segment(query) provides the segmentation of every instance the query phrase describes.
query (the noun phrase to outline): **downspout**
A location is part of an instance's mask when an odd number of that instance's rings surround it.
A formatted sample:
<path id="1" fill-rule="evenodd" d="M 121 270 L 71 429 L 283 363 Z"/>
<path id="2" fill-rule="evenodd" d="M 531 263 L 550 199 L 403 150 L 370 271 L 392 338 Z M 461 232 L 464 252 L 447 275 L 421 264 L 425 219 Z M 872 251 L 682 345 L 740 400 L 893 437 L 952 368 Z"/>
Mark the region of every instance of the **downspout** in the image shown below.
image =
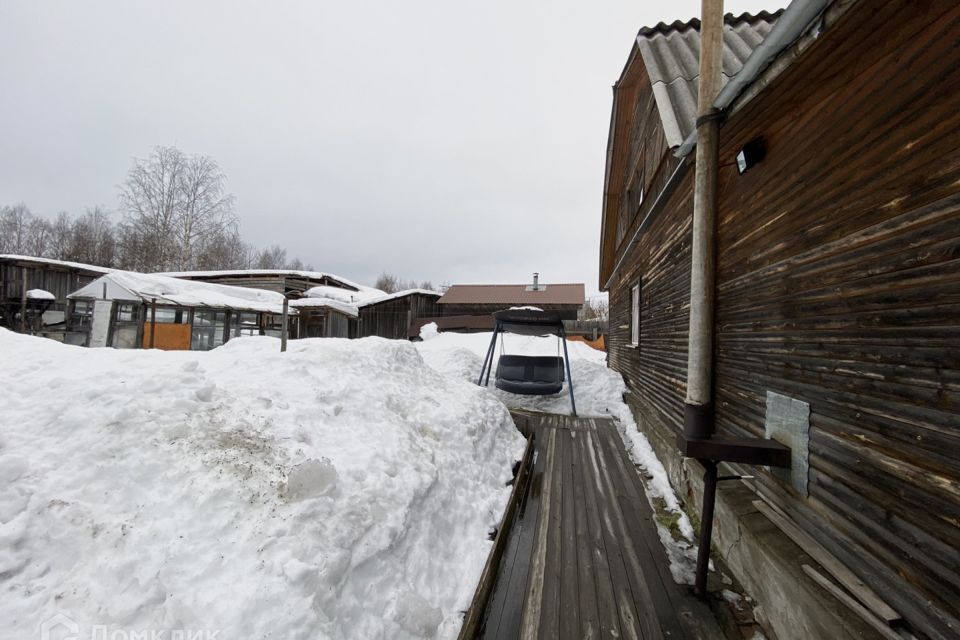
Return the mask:
<path id="1" fill-rule="evenodd" d="M 687 383 L 684 424 L 684 436 L 689 439 L 709 438 L 712 432 L 713 414 L 712 394 L 715 280 L 719 121 L 721 113 L 713 107 L 714 98 L 719 91 L 722 55 L 723 0 L 702 0 L 701 16 L 697 133 L 694 202 L 692 229 L 692 252 Z"/>

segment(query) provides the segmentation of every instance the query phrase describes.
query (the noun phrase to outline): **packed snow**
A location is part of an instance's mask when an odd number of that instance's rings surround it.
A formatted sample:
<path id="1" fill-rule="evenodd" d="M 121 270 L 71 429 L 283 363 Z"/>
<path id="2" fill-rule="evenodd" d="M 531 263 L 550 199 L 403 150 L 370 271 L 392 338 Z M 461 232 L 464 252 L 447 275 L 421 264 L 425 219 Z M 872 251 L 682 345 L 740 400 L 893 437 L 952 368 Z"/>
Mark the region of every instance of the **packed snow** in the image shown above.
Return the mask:
<path id="1" fill-rule="evenodd" d="M 438 333 L 431 323 L 421 331 L 422 342 L 323 339 L 293 340 L 283 355 L 273 337 L 243 337 L 209 352 L 84 349 L 0 330 L 0 351 L 6 356 L 0 379 L 6 394 L 0 409 L 0 614 L 11 637 L 34 637 L 42 622 L 61 614 L 85 632 L 217 632 L 219 637 L 334 638 L 452 638 L 457 635 L 491 545 L 486 534 L 499 522 L 508 496 L 512 465 L 525 445 L 510 419 L 507 407 L 569 414 L 569 395 L 519 396 L 475 385 L 492 334 Z M 605 354 L 579 342 L 568 343 L 579 414 L 615 417 L 631 458 L 642 468 L 649 495 L 674 512 L 683 536 L 693 536 L 663 469 L 623 401 L 624 381 L 605 366 Z M 497 352 L 543 355 L 563 354 L 557 338 L 507 335 Z M 666 528 L 658 524 L 676 579 L 688 581 L 695 548 L 672 539 Z"/>
<path id="2" fill-rule="evenodd" d="M 24 294 L 27 299 L 34 300 L 56 300 L 56 296 L 50 292 L 42 289 L 29 289 Z"/>
<path id="3" fill-rule="evenodd" d="M 209 352 L 85 349 L 0 330 L 0 382 L 5 394 L 0 409 L 0 611 L 6 637 L 36 637 L 44 620 L 65 620 L 79 627 L 78 637 L 115 633 L 217 632 L 219 638 L 454 638 L 492 544 L 487 537 L 505 508 L 512 465 L 525 446 L 499 398 L 458 376 L 443 375 L 423 361 L 433 356 L 403 341 L 314 339 L 293 341 L 282 355 L 276 338 L 242 337 Z"/>

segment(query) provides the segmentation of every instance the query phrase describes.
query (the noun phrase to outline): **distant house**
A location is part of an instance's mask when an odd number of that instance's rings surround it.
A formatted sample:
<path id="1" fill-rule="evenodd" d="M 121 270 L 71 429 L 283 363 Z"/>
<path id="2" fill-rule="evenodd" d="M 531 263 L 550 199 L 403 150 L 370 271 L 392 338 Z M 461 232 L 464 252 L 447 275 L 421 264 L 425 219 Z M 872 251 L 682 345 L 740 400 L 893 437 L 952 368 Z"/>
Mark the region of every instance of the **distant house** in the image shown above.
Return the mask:
<path id="1" fill-rule="evenodd" d="M 77 338 L 74 343 L 94 347 L 135 348 L 155 348 L 169 350 L 210 350 L 235 337 L 246 335 L 266 335 L 279 336 L 282 330 L 283 295 L 276 292 L 200 282 L 191 282 L 164 276 L 116 271 L 102 276 L 68 295 L 67 331 Z M 296 309 L 289 311 L 291 333 L 296 332 Z"/>
<path id="2" fill-rule="evenodd" d="M 756 476 L 749 486 L 726 482 L 717 503 L 716 546 L 766 612 L 779 638 L 872 637 L 876 633 L 832 599 L 799 565 L 800 552 L 791 541 L 769 542 L 776 521 L 809 551 L 816 545 L 860 582 L 851 589 L 881 615 L 889 615 L 866 591 L 879 595 L 919 636 L 944 640 L 960 635 L 960 266 L 960 6 L 955 2 L 856 2 L 796 0 L 783 13 L 725 16 L 722 90 L 714 105 L 720 113 L 712 383 L 712 425 L 717 438 L 758 438 L 773 434 L 791 444 L 793 466 L 788 473 L 732 464 L 726 473 Z M 610 293 L 609 365 L 626 380 L 628 401 L 681 496 L 697 497 L 704 466 L 683 457 L 689 323 L 699 20 L 641 28 L 614 90 L 603 201 L 599 286 Z"/>
<path id="3" fill-rule="evenodd" d="M 0 256 L 0 326 L 13 330 L 40 334 L 64 341 L 64 313 L 68 304 L 67 295 L 103 275 L 112 272 L 112 269 L 86 264 L 28 256 L 4 254 Z"/>
<path id="4" fill-rule="evenodd" d="M 462 284 L 452 285 L 437 302 L 442 317 L 479 316 L 490 317 L 492 313 L 512 307 L 523 306 L 534 306 L 543 310 L 558 311 L 564 320 L 577 320 L 581 313 L 585 302 L 585 287 L 583 283 L 567 284 L 541 284 L 536 273 L 532 283 L 527 284 Z M 491 318 L 489 328 L 493 327 Z"/>
<path id="5" fill-rule="evenodd" d="M 393 339 L 407 339 L 419 333 L 410 334 L 413 327 L 419 328 L 417 322 L 422 318 L 434 317 L 438 314 L 438 300 L 442 296 L 438 292 L 421 289 L 414 289 L 401 291 L 359 303 L 359 321 L 355 337 L 376 336 Z"/>

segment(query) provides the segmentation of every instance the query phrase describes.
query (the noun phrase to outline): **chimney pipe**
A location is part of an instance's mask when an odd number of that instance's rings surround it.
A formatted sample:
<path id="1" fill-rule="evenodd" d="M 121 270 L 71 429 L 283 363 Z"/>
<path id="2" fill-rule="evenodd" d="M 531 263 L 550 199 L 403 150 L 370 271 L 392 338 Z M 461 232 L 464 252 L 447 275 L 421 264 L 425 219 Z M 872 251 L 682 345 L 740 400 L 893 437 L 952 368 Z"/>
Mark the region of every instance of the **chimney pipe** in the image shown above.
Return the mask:
<path id="1" fill-rule="evenodd" d="M 539 274 L 538 272 L 534 272 L 533 275 L 533 290 L 539 290 L 539 286 L 538 282 Z"/>

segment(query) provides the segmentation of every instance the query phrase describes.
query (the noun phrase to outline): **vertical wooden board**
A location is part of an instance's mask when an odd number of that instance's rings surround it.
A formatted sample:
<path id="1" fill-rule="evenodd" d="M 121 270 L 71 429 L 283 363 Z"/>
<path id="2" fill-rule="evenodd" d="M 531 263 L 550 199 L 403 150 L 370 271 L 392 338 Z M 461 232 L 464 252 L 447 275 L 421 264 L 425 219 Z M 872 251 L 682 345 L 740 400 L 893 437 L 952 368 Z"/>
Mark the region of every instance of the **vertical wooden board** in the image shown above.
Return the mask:
<path id="1" fill-rule="evenodd" d="M 595 433 L 595 445 L 597 456 L 596 480 L 605 498 L 601 508 L 601 513 L 604 519 L 606 535 L 617 541 L 622 571 L 621 579 L 625 584 L 620 588 L 631 596 L 629 612 L 640 632 L 640 636 L 650 640 L 662 637 L 657 609 L 644 576 L 633 541 L 625 523 L 619 499 L 627 493 L 624 487 L 623 479 L 615 477 L 615 467 L 604 441 L 609 439 L 610 431 L 605 429 Z M 621 620 L 626 612 L 621 609 Z M 619 571 L 614 570 L 612 575 L 617 576 Z M 664 615 L 669 615 L 671 611 L 664 611 Z"/>
<path id="2" fill-rule="evenodd" d="M 592 560 L 596 590 L 596 599 L 600 633 L 601 638 L 618 638 L 625 637 L 621 632 L 621 626 L 608 557 L 607 543 L 603 534 L 600 511 L 598 507 L 598 491 L 594 482 L 594 472 L 593 449 L 590 445 L 593 434 L 583 437 L 581 452 L 583 461 L 579 481 L 584 489 L 587 529 L 589 540 L 589 550 Z"/>
<path id="3" fill-rule="evenodd" d="M 574 442 L 585 435 L 585 432 L 567 431 L 564 438 L 562 478 L 563 482 L 561 532 L 561 571 L 560 594 L 560 637 L 575 640 L 581 639 L 581 631 L 579 606 L 578 553 L 576 533 L 575 502 L 573 474 Z"/>
<path id="4" fill-rule="evenodd" d="M 645 637 L 641 629 L 621 547 L 622 542 L 619 538 L 614 528 L 611 503 L 615 498 L 601 480 L 600 476 L 601 452 L 596 441 L 597 433 L 591 432 L 587 445 L 589 468 L 586 480 L 593 494 L 596 510 L 596 523 L 606 551 L 605 563 L 608 571 L 611 588 L 611 600 L 614 606 L 619 623 L 622 638 L 637 640 Z"/>
<path id="5" fill-rule="evenodd" d="M 720 637 L 721 633 L 714 616 L 705 603 L 694 597 L 687 587 L 676 583 L 670 570 L 668 558 L 660 540 L 652 509 L 647 501 L 645 491 L 634 464 L 628 457 L 619 440 L 619 435 L 614 431 L 602 441 L 609 454 L 609 459 L 617 467 L 615 472 L 625 484 L 633 484 L 635 489 L 623 491 L 619 499 L 626 535 L 631 540 L 641 570 L 636 580 L 643 580 L 658 618 L 660 629 L 667 638 L 701 637 Z"/>
<path id="6" fill-rule="evenodd" d="M 573 488 L 573 505 L 575 524 L 575 543 L 577 550 L 578 605 L 580 626 L 580 637 L 584 640 L 593 640 L 600 637 L 600 630 L 597 600 L 597 585 L 594 568 L 594 558 L 589 541 L 589 526 L 583 478 L 584 474 L 584 451 L 583 442 L 590 436 L 579 433 L 571 442 L 572 461 L 571 468 L 571 484 Z"/>
<path id="7" fill-rule="evenodd" d="M 520 639 L 531 640 L 538 637 L 538 633 L 543 605 L 544 576 L 546 572 L 545 559 L 547 551 L 547 542 L 552 505 L 552 496 L 556 442 L 556 429 L 545 429 L 541 432 L 546 443 L 545 467 L 540 512 L 537 521 L 531 554 L 531 561 L 520 624 Z"/>
<path id="8" fill-rule="evenodd" d="M 534 540 L 541 507 L 546 455 L 546 430 L 535 430 L 535 459 L 524 501 L 518 510 L 518 525 L 522 528 L 517 540 L 515 560 L 509 567 L 509 577 L 497 577 L 506 581 L 506 588 L 495 591 L 483 637 L 492 638 L 510 638 L 518 636 L 523 611 Z"/>
<path id="9" fill-rule="evenodd" d="M 566 448 L 570 432 L 560 423 L 551 431 L 553 454 L 549 462 L 552 466 L 549 517 L 543 524 L 547 526 L 546 549 L 544 556 L 543 586 L 538 637 L 542 640 L 553 640 L 559 637 L 561 612 L 560 604 L 563 557 L 562 556 L 562 542 L 564 478 L 563 470 Z"/>

